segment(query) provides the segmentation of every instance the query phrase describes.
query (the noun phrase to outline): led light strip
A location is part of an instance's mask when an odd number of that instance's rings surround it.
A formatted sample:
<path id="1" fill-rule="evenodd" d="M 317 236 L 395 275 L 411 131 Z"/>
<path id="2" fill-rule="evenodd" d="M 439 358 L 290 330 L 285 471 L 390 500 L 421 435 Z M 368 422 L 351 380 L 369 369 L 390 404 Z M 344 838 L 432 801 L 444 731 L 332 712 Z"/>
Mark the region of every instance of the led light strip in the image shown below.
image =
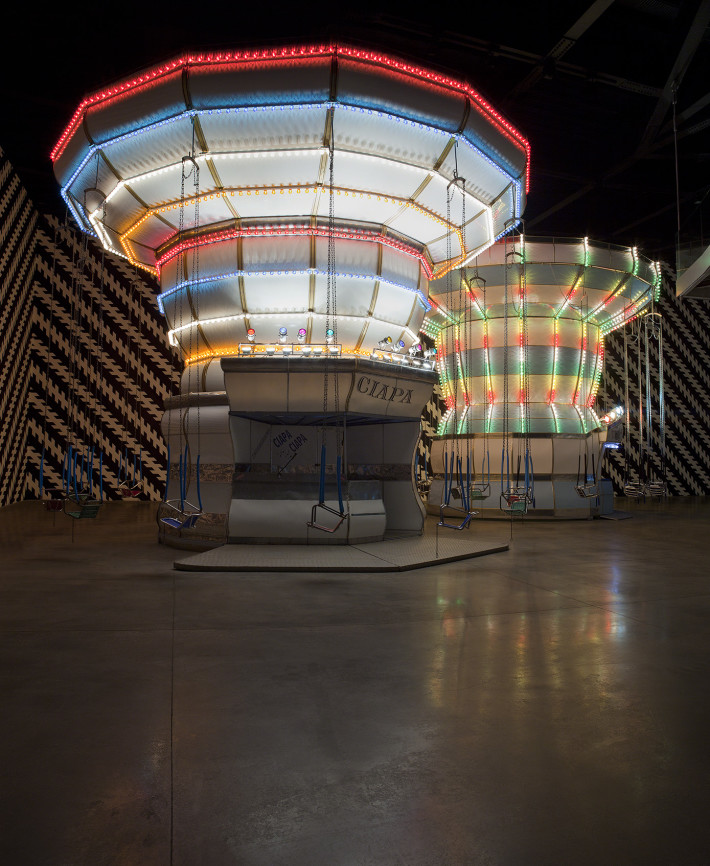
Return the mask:
<path id="1" fill-rule="evenodd" d="M 578 415 L 581 425 L 582 429 L 585 434 L 588 432 L 586 422 L 581 411 L 575 401 L 573 405 Z"/>
<path id="2" fill-rule="evenodd" d="M 183 281 L 172 288 L 159 294 L 157 298 L 159 309 L 165 315 L 164 301 L 184 289 L 226 279 L 245 277 L 317 276 L 327 277 L 328 273 L 326 270 L 308 268 L 306 269 L 259 271 L 238 270 L 231 272 L 202 277 L 196 280 Z M 428 311 L 431 306 L 422 291 L 384 278 L 376 274 L 356 274 L 343 272 L 334 274 L 336 278 L 349 278 L 379 283 L 415 294 L 422 307 Z"/>
<path id="3" fill-rule="evenodd" d="M 484 382 L 487 382 L 487 401 L 490 407 L 489 423 L 492 417 L 493 406 L 495 401 L 495 396 L 493 391 L 491 370 L 489 337 L 488 326 L 488 319 L 484 319 Z"/>
<path id="4" fill-rule="evenodd" d="M 594 374 L 587 404 L 589 408 L 592 408 L 595 402 L 599 387 L 603 368 L 604 348 L 603 339 L 599 335 L 598 342 L 598 349 L 596 357 Z"/>
<path id="5" fill-rule="evenodd" d="M 553 338 L 553 352 L 552 377 L 550 393 L 548 402 L 550 405 L 555 402 L 556 394 L 557 359 L 559 346 L 558 320 L 555 316 L 553 320 L 554 325 Z"/>
<path id="6" fill-rule="evenodd" d="M 455 328 L 455 338 L 454 347 L 456 358 L 458 377 L 460 383 L 463 396 L 464 404 L 467 408 L 470 404 L 470 399 L 467 387 L 466 379 L 464 373 L 461 354 L 460 339 L 460 328 L 458 324 Z"/>
<path id="7" fill-rule="evenodd" d="M 655 285 L 654 302 L 658 303 L 660 297 L 662 285 L 662 276 L 660 262 L 656 261 L 657 262 L 652 262 L 655 272 L 656 277 L 655 281 Z"/>
<path id="8" fill-rule="evenodd" d="M 289 193 L 315 195 L 320 187 L 312 184 L 304 187 L 295 185 L 250 187 L 246 188 L 227 188 L 220 190 L 207 192 L 197 197 L 186 198 L 184 206 L 192 205 L 197 201 L 232 198 L 236 194 L 249 196 L 270 195 Z M 372 198 L 386 203 L 399 205 L 416 211 L 436 224 L 441 226 L 448 232 L 452 231 L 458 238 L 460 249 L 464 248 L 461 230 L 449 224 L 433 212 L 413 201 L 393 196 L 380 195 L 375 193 L 341 188 L 335 188 L 334 191 L 337 196 L 360 198 Z M 181 209 L 183 205 L 177 200 L 148 210 L 120 236 L 120 240 L 124 250 L 132 264 L 138 265 L 154 273 L 158 272 L 156 268 L 146 265 L 135 258 L 131 249 L 129 235 L 133 233 L 150 217 Z M 446 272 L 456 266 L 464 256 L 460 255 Z M 434 277 L 441 276 L 442 271 L 434 271 Z"/>
<path id="9" fill-rule="evenodd" d="M 464 426 L 468 415 L 471 410 L 471 406 L 467 403 L 465 403 L 465 406 L 459 422 L 457 432 L 456 430 L 457 435 L 461 435 L 464 431 Z"/>
<path id="10" fill-rule="evenodd" d="M 650 297 L 653 290 L 653 286 L 647 286 L 633 301 L 618 314 L 600 326 L 602 336 L 606 336 L 618 327 L 625 323 L 629 322 L 636 318 L 638 311 L 650 301 Z"/>
<path id="11" fill-rule="evenodd" d="M 282 320 L 290 316 L 305 316 L 307 320 L 317 320 L 328 321 L 328 316 L 322 313 L 293 311 L 275 313 L 245 313 L 195 320 L 168 331 L 168 338 L 171 346 L 177 346 L 178 342 L 175 336 L 193 327 L 202 327 L 227 322 L 243 321 L 248 318 L 251 324 L 262 319 L 271 320 Z M 417 342 L 417 335 L 409 328 L 400 324 L 375 316 L 363 316 L 341 314 L 337 316 L 339 322 L 348 321 L 363 323 L 369 323 L 374 322 L 387 325 L 397 330 L 402 330 L 413 342 Z"/>
<path id="12" fill-rule="evenodd" d="M 453 392 L 451 389 L 450 377 L 446 363 L 446 354 L 445 347 L 442 340 L 441 345 L 437 345 L 436 364 L 438 371 L 440 384 L 443 392 L 445 404 L 453 411 L 454 407 L 455 409 Z"/>
<path id="13" fill-rule="evenodd" d="M 447 411 L 442 418 L 439 424 L 437 431 L 437 436 L 444 435 L 449 419 L 454 411 L 454 407 L 450 407 Z"/>
<path id="14" fill-rule="evenodd" d="M 376 63 L 432 83 L 441 85 L 462 93 L 469 97 L 477 107 L 498 125 L 498 129 L 526 153 L 526 192 L 529 192 L 529 182 L 531 158 L 530 144 L 513 125 L 498 112 L 475 90 L 465 82 L 405 63 L 387 55 L 331 44 L 324 45 L 299 46 L 270 50 L 193 55 L 188 54 L 163 65 L 151 68 L 136 78 L 122 82 L 107 90 L 95 92 L 82 101 L 50 154 L 51 161 L 56 161 L 62 154 L 69 140 L 80 125 L 87 109 L 92 106 L 113 101 L 133 90 L 190 65 L 209 65 L 240 62 L 266 62 L 283 59 L 329 55 L 340 53 L 344 56 Z"/>
<path id="15" fill-rule="evenodd" d="M 186 241 L 171 249 L 158 259 L 156 263 L 159 273 L 163 266 L 183 252 L 210 245 L 244 237 L 287 236 L 310 236 L 327 238 L 331 236 L 329 229 L 304 225 L 284 225 L 280 226 L 264 226 L 233 229 L 209 235 L 193 240 Z M 432 279 L 432 269 L 427 259 L 421 251 L 393 238 L 372 232 L 353 230 L 336 230 L 332 233 L 336 239 L 353 240 L 372 242 L 403 252 L 410 256 L 419 260 L 428 278 Z"/>
<path id="16" fill-rule="evenodd" d="M 73 183 L 95 154 L 116 144 L 187 117 L 191 119 L 205 114 L 265 111 L 282 111 L 329 108 L 336 108 L 335 102 L 324 103 L 271 106 L 245 106 L 223 109 L 189 109 L 177 115 L 156 122 L 107 140 L 99 145 L 92 145 L 88 150 L 86 155 L 62 189 L 61 194 L 80 225 L 86 226 L 86 222 L 78 213 L 70 201 L 69 190 Z M 505 230 L 495 237 L 492 209 L 490 205 L 486 205 L 468 190 L 464 192 L 480 207 L 485 211 L 490 240 L 469 252 L 468 257 L 462 255 L 446 270 L 438 274 L 442 276 L 453 267 L 461 267 L 475 257 L 481 254 L 506 232 Z M 520 183 L 463 136 L 457 135 L 457 139 L 487 162 L 516 189 L 517 212 L 521 212 Z M 450 133 L 435 127 L 404 119 L 389 113 L 337 103 L 339 109 L 378 115 L 430 131 L 434 131 L 450 139 Z M 119 189 L 130 183 L 162 173 L 175 167 L 176 162 L 120 182 L 106 197 L 106 202 L 110 201 Z M 414 166 L 393 160 L 406 169 L 431 173 L 432 169 L 422 166 Z M 229 154 L 201 154 L 197 159 L 206 160 L 210 158 L 236 158 Z M 249 151 L 249 153 L 272 155 L 283 155 L 292 151 L 273 150 L 271 151 Z M 389 159 L 371 154 L 356 154 L 352 151 L 344 152 L 365 159 Z M 322 152 L 322 148 L 313 148 L 295 152 L 317 153 Z M 464 248 L 463 239 L 459 236 L 460 248 Z M 140 264 L 132 259 L 129 251 L 129 259 L 134 264 Z M 152 212 L 159 212 L 159 208 L 155 207 Z M 134 229 L 135 224 L 124 235 Z M 446 226 L 445 220 L 441 220 L 442 225 Z"/>

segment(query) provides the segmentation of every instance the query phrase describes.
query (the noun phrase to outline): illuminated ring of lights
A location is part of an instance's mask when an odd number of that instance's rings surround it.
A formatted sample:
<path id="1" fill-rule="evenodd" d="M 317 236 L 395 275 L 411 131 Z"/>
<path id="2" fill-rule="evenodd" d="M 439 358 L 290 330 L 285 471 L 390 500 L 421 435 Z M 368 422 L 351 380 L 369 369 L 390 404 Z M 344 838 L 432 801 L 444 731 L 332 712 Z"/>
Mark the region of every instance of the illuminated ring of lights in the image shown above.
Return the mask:
<path id="1" fill-rule="evenodd" d="M 166 264 L 183 252 L 234 239 L 249 237 L 284 236 L 310 236 L 328 238 L 332 234 L 325 227 L 297 225 L 278 225 L 276 226 L 261 226 L 233 229 L 206 235 L 195 240 L 188 240 L 172 248 L 156 261 L 158 272 Z M 364 241 L 380 244 L 404 253 L 419 260 L 428 278 L 432 278 L 431 266 L 421 251 L 401 241 L 385 235 L 352 229 L 342 230 L 335 229 L 333 235 L 336 239 Z"/>
<path id="2" fill-rule="evenodd" d="M 516 191 L 516 212 L 521 213 L 521 193 L 520 182 L 497 164 L 474 144 L 460 134 L 451 132 L 431 124 L 426 124 L 400 117 L 394 113 L 326 101 L 321 103 L 301 104 L 297 106 L 243 106 L 218 109 L 183 110 L 179 114 L 114 137 L 103 142 L 89 147 L 85 156 L 61 190 L 62 197 L 79 224 L 86 226 L 86 220 L 75 208 L 68 191 L 75 180 L 94 156 L 117 143 L 178 121 L 186 117 L 197 117 L 215 112 L 236 113 L 283 110 L 335 108 L 361 112 L 396 120 L 429 131 L 434 131 L 450 139 L 455 139 L 470 149 L 513 185 Z M 178 164 L 176 163 L 119 181 L 106 198 L 105 202 L 90 215 L 88 228 L 108 242 L 111 249 L 117 251 L 104 231 L 99 232 L 97 215 L 119 190 L 142 179 L 153 177 Z M 494 238 L 491 206 L 484 203 L 466 189 L 465 193 L 486 210 L 491 238 L 490 243 L 494 243 L 505 231 Z M 464 265 L 470 259 L 481 252 L 485 247 L 469 252 L 465 261 L 462 256 L 451 265 L 449 269 Z M 230 155 L 206 153 L 200 155 L 197 159 L 226 158 Z M 431 173 L 431 167 L 415 166 L 404 162 L 398 165 Z M 363 158 L 388 159 L 378 155 L 344 151 Z M 128 254 L 131 263 L 155 274 L 155 269 L 138 262 Z M 253 155 L 270 155 L 280 151 L 249 151 Z M 323 148 L 305 148 L 304 152 L 318 152 Z M 152 208 L 143 217 L 159 212 L 159 208 Z M 299 184 L 283 188 L 300 189 Z M 318 184 L 309 184 L 305 188 L 318 187 Z M 449 271 L 441 271 L 436 274 L 441 276 Z M 437 172 L 442 179 L 447 179 L 445 175 Z M 203 195 L 214 195 L 220 192 L 214 192 Z M 283 155 L 292 151 L 282 150 Z M 136 224 L 127 230 L 135 229 Z M 382 196 L 387 199 L 392 197 Z"/>
<path id="3" fill-rule="evenodd" d="M 303 268 L 290 270 L 283 269 L 266 271 L 258 271 L 240 270 L 203 277 L 196 280 L 189 280 L 181 282 L 156 296 L 161 313 L 165 314 L 164 299 L 189 288 L 225 279 L 244 277 L 275 276 L 292 276 L 296 275 L 319 276 L 327 277 L 329 271 L 313 268 Z M 430 304 L 423 292 L 419 289 L 389 280 L 377 274 L 359 274 L 342 272 L 334 274 L 336 278 L 349 278 L 379 283 L 414 294 L 422 307 L 427 312 L 430 308 Z"/>
<path id="4" fill-rule="evenodd" d="M 191 328 L 201 327 L 223 322 L 237 321 L 267 319 L 283 318 L 294 311 L 287 313 L 245 313 L 195 320 L 168 331 L 169 345 L 178 346 L 176 335 Z M 367 316 L 346 314 L 340 314 L 338 318 L 344 321 L 374 322 L 391 326 L 393 330 L 402 330 L 413 342 L 417 342 L 417 335 L 409 328 L 398 323 L 372 315 Z M 328 320 L 326 314 L 307 311 L 304 315 L 315 320 Z"/>
<path id="5" fill-rule="evenodd" d="M 300 46 L 287 48 L 244 52 L 228 52 L 204 55 L 187 54 L 162 66 L 154 67 L 131 81 L 124 82 L 107 90 L 94 93 L 82 101 L 50 154 L 52 161 L 56 161 L 62 154 L 69 140 L 79 126 L 87 109 L 92 105 L 111 102 L 129 91 L 183 68 L 216 64 L 261 61 L 265 62 L 282 59 L 340 54 L 345 57 L 366 60 L 453 90 L 465 95 L 482 115 L 495 123 L 499 131 L 512 142 L 525 151 L 527 167 L 526 193 L 529 189 L 530 143 L 469 84 L 398 60 L 387 55 L 331 44 L 326 46 Z"/>
<path id="6" fill-rule="evenodd" d="M 336 195 L 352 196 L 356 198 L 373 197 L 386 203 L 398 204 L 405 208 L 411 208 L 457 236 L 461 250 L 465 248 L 461 229 L 451 223 L 448 223 L 438 215 L 417 203 L 397 196 L 385 196 L 370 192 L 341 187 L 333 187 Z M 295 191 L 299 193 L 313 194 L 328 188 L 321 185 L 302 187 L 290 186 L 230 187 L 215 191 L 206 192 L 197 197 L 185 198 L 185 206 L 197 201 L 210 200 L 232 196 L 236 193 L 249 195 L 254 194 L 275 195 L 277 190 L 282 193 Z M 158 269 L 139 262 L 133 254 L 130 246 L 131 240 L 129 235 L 133 233 L 150 217 L 180 209 L 181 205 L 178 200 L 148 210 L 119 237 L 129 262 L 134 265 L 156 274 Z M 458 256 L 452 264 L 433 272 L 435 278 L 443 276 L 450 270 L 462 264 L 473 255 L 479 253 L 480 248 L 472 252 L 466 251 Z M 491 222 L 490 207 L 482 205 L 488 217 L 489 227 Z"/>

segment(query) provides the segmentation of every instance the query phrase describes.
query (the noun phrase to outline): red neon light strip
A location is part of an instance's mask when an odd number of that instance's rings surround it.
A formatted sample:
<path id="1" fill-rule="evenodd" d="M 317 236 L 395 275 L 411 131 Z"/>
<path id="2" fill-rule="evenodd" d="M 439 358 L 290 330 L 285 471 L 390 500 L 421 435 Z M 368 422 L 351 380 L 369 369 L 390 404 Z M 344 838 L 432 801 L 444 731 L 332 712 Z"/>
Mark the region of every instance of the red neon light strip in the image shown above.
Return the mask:
<path id="1" fill-rule="evenodd" d="M 330 237 L 330 231 L 325 228 L 304 226 L 284 228 L 256 227 L 228 230 L 201 238 L 196 241 L 186 241 L 170 250 L 157 260 L 156 265 L 159 273 L 163 266 L 184 251 L 232 239 L 243 237 L 286 236 L 305 236 Z M 420 261 L 429 279 L 432 278 L 433 271 L 426 258 L 420 251 L 401 242 L 386 236 L 366 232 L 335 230 L 334 237 L 342 239 L 350 239 L 374 242 L 404 252 Z"/>
<path id="2" fill-rule="evenodd" d="M 383 54 L 355 49 L 347 46 L 327 45 L 310 45 L 257 51 L 231 52 L 222 52 L 214 54 L 186 54 L 170 62 L 147 70 L 141 75 L 84 98 L 50 154 L 51 161 L 56 161 L 62 154 L 69 140 L 78 127 L 87 108 L 100 103 L 110 102 L 131 90 L 154 81 L 179 69 L 193 65 L 214 65 L 227 62 L 252 62 L 320 56 L 340 53 L 345 56 L 377 63 L 424 80 L 436 83 L 463 93 L 492 118 L 504 134 L 525 150 L 527 161 L 526 194 L 529 190 L 531 154 L 530 144 L 515 127 L 500 114 L 474 89 L 466 83 L 404 62 Z"/>

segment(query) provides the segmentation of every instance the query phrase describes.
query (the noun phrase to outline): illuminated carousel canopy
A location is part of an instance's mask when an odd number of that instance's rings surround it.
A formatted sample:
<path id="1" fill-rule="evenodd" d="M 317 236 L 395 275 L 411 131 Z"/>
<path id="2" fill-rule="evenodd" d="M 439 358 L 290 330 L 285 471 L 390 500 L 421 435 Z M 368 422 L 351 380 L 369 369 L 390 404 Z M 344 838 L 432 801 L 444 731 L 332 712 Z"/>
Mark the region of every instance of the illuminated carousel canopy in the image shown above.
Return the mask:
<path id="1" fill-rule="evenodd" d="M 660 290 L 660 267 L 634 249 L 579 239 L 516 238 L 495 244 L 476 259 L 475 265 L 430 284 L 431 309 L 423 330 L 436 340 L 438 367 L 448 409 L 439 430 L 440 435 L 502 433 L 506 408 L 510 432 L 541 434 L 587 434 L 601 425 L 593 409 L 603 367 L 604 336 L 643 312 Z M 507 403 L 504 371 L 508 361 Z M 507 286 L 507 354 L 506 349 L 506 282 Z M 526 301 L 527 317 L 523 318 L 523 297 Z"/>
<path id="2" fill-rule="evenodd" d="M 88 230 L 97 232 L 106 246 L 149 268 L 156 268 L 160 250 L 178 233 L 182 158 L 193 150 L 205 172 L 199 212 L 201 226 L 327 216 L 327 201 L 323 194 L 326 147 L 335 126 L 337 218 L 387 228 L 421 246 L 435 270 L 445 263 L 445 189 L 454 172 L 454 141 L 457 145 L 458 171 L 465 178 L 470 217 L 462 238 L 457 226 L 455 255 L 459 264 L 464 240 L 467 258 L 477 254 L 503 232 L 506 222 L 522 213 L 527 180 L 528 146 L 524 138 L 470 86 L 385 56 L 346 47 L 315 46 L 267 51 L 183 56 L 84 99 L 51 155 L 63 195 L 78 221 Z M 185 212 L 185 228 L 190 228 L 191 209 Z"/>
<path id="3" fill-rule="evenodd" d="M 63 196 L 78 223 L 111 251 L 160 276 L 159 303 L 166 316 L 170 338 L 187 364 L 178 401 L 169 402 L 162 424 L 172 454 L 168 497 L 178 484 L 181 502 L 202 475 L 204 509 L 228 521 L 229 539 L 312 540 L 320 533 L 310 520 L 314 497 L 322 500 L 335 473 L 350 513 L 333 537 L 336 542 L 381 538 L 386 527 L 420 532 L 424 513 L 412 479 L 413 452 L 419 435 L 421 414 L 437 375 L 418 347 L 418 335 L 429 307 L 429 281 L 469 262 L 516 225 L 525 206 L 530 149 L 522 135 L 467 84 L 380 54 L 342 46 L 320 45 L 274 50 L 181 56 L 84 99 L 51 154 Z M 451 219 L 451 184 L 454 180 L 466 218 Z M 326 457 L 318 447 L 314 428 L 331 425 Z M 329 508 L 344 509 L 328 495 Z"/>

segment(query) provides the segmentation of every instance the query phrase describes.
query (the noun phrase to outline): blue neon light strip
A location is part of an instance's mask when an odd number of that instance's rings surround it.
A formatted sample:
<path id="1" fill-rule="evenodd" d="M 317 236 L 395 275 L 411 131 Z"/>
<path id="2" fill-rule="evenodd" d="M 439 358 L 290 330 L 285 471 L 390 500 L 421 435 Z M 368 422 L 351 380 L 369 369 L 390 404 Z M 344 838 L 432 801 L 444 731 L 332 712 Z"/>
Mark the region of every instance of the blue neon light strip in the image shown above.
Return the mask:
<path id="1" fill-rule="evenodd" d="M 68 191 L 74 182 L 95 154 L 116 144 L 134 137 L 177 122 L 183 119 L 215 114 L 243 113 L 329 109 L 335 108 L 388 118 L 413 127 L 443 135 L 448 139 L 452 137 L 466 146 L 485 161 L 506 180 L 515 186 L 518 213 L 520 213 L 521 191 L 520 181 L 511 175 L 462 134 L 456 134 L 437 126 L 424 124 L 390 113 L 348 104 L 329 102 L 283 105 L 247 106 L 213 109 L 187 109 L 174 116 L 143 126 L 131 131 L 109 139 L 97 145 L 91 145 L 77 168 L 61 189 L 61 195 L 80 225 L 84 226 L 89 234 L 96 235 L 93 230 L 77 212 L 69 200 Z M 432 169 L 428 166 L 417 166 L 428 171 Z"/>
<path id="2" fill-rule="evenodd" d="M 328 277 L 328 272 L 324 270 L 308 268 L 310 269 L 263 271 L 257 271 L 239 270 L 227 273 L 203 277 L 196 280 L 183 281 L 172 288 L 159 294 L 157 298 L 159 309 L 165 316 L 164 299 L 172 296 L 183 289 L 198 285 L 232 278 L 247 277 L 284 276 L 303 275 Z M 427 312 L 432 308 L 422 290 L 391 281 L 375 274 L 371 274 L 336 273 L 335 278 L 348 278 L 373 281 L 415 294 L 422 308 Z"/>

